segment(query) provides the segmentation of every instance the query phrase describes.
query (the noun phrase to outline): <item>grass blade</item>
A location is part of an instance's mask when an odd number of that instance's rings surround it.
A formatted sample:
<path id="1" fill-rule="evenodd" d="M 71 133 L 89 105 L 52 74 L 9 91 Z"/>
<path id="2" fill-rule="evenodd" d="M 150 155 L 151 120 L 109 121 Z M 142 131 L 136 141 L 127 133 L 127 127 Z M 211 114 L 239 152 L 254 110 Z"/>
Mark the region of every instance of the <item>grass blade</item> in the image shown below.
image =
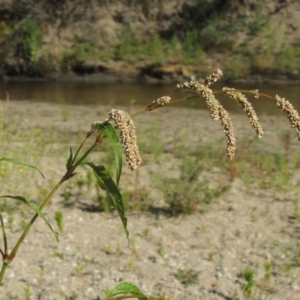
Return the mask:
<path id="1" fill-rule="evenodd" d="M 34 166 L 30 164 L 22 162 L 18 160 L 10 158 L 2 157 L 1 159 L 0 157 L 0 162 L 3 161 L 18 165 L 24 166 L 35 170 L 39 172 L 44 179 L 45 177 L 41 171 L 40 171 Z"/>
<path id="2" fill-rule="evenodd" d="M 25 198 L 21 196 L 3 195 L 5 196 L 0 196 L 0 198 L 9 198 L 14 199 L 20 201 L 24 203 L 34 210 L 38 215 L 38 216 L 44 220 L 44 221 L 48 226 L 52 232 L 57 242 L 59 241 L 58 236 L 58 234 L 54 231 L 52 227 L 48 221 L 45 216 L 39 208 L 34 202 L 30 201 L 29 201 Z"/>
<path id="3" fill-rule="evenodd" d="M 129 233 L 127 229 L 127 219 L 125 215 L 125 209 L 123 201 L 122 196 L 117 186 L 111 177 L 107 169 L 103 166 L 97 166 L 92 163 L 82 163 L 88 165 L 93 169 L 94 173 L 96 175 L 97 182 L 100 188 L 105 187 L 106 192 L 107 191 L 113 202 L 115 207 L 117 210 L 121 219 L 128 241 L 129 241 Z"/>
<path id="4" fill-rule="evenodd" d="M 104 133 L 108 139 L 112 142 L 114 150 L 116 165 L 116 182 L 118 186 L 120 178 L 121 177 L 122 169 L 122 148 L 119 138 L 115 129 L 109 122 L 104 122 L 106 123 L 101 124 L 100 128 Z"/>

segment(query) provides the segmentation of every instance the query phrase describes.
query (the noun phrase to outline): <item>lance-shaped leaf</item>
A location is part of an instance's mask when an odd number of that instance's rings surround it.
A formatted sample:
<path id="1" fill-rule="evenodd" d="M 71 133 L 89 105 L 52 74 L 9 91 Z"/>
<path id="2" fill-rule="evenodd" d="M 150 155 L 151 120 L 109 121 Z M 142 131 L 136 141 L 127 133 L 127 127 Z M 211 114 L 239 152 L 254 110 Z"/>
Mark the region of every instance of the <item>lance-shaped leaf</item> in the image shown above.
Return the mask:
<path id="1" fill-rule="evenodd" d="M 112 142 L 114 150 L 116 165 L 116 180 L 118 186 L 120 178 L 121 177 L 122 169 L 122 148 L 119 138 L 115 129 L 109 122 L 105 122 L 100 125 L 101 130 L 105 133 L 106 137 Z"/>
<path id="2" fill-rule="evenodd" d="M 18 165 L 19 165 L 33 169 L 39 172 L 43 178 L 45 178 L 41 171 L 40 171 L 34 166 L 30 164 L 22 162 L 18 160 L 10 158 L 2 157 L 1 159 L 0 157 L 0 162 L 3 161 Z"/>
<path id="3" fill-rule="evenodd" d="M 141 300 L 146 300 L 149 298 L 145 296 L 138 287 L 133 284 L 126 282 L 120 284 L 109 294 L 109 298 L 122 294 L 122 295 L 131 294 L 137 298 Z"/>
<path id="4" fill-rule="evenodd" d="M 73 159 L 73 154 L 71 146 L 70 148 L 70 152 L 68 160 L 67 161 L 66 168 L 68 171 L 70 167 L 71 167 Z"/>
<path id="5" fill-rule="evenodd" d="M 98 186 L 103 190 L 106 191 L 106 187 L 102 181 L 98 180 L 97 179 L 98 176 L 96 172 L 93 170 L 93 173 L 97 181 Z"/>
<path id="6" fill-rule="evenodd" d="M 4 196 L 0 196 L 0 198 L 9 198 L 14 199 L 20 201 L 24 203 L 34 210 L 38 215 L 38 216 L 44 220 L 44 221 L 48 226 L 52 232 L 54 236 L 55 237 L 57 242 L 59 241 L 57 232 L 55 232 L 50 224 L 43 213 L 35 203 L 31 201 L 29 201 L 25 198 L 21 196 L 3 195 Z"/>
<path id="7" fill-rule="evenodd" d="M 105 187 L 106 192 L 107 191 L 113 202 L 115 207 L 117 210 L 121 219 L 126 235 L 126 236 L 129 241 L 129 233 L 127 229 L 127 219 L 125 215 L 125 209 L 123 201 L 122 196 L 117 186 L 111 177 L 107 169 L 103 166 L 97 166 L 92 163 L 82 163 L 88 165 L 93 169 L 95 175 L 97 175 L 96 178 L 98 184 L 100 188 Z"/>

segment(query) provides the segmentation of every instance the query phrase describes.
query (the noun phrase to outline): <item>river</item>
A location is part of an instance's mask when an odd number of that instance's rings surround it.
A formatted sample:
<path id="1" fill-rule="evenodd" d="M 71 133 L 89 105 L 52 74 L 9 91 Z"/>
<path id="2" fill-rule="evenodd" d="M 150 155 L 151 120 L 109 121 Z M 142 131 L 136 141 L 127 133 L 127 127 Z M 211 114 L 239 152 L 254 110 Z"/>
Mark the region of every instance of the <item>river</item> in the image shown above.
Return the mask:
<path id="1" fill-rule="evenodd" d="M 176 85 L 146 84 L 104 84 L 93 82 L 22 82 L 4 82 L 0 83 L 0 99 L 5 99 L 7 93 L 11 101 L 16 100 L 29 100 L 35 102 L 45 102 L 65 104 L 83 104 L 87 105 L 94 104 L 102 104 L 111 105 L 114 109 L 120 105 L 124 106 L 129 105 L 148 105 L 152 101 L 163 95 L 168 95 L 176 89 Z M 233 84 L 229 86 L 244 90 L 258 89 L 262 92 L 268 94 L 273 95 L 277 94 L 289 100 L 299 112 L 300 110 L 300 85 L 256 84 Z M 271 99 L 264 98 L 256 99 L 249 95 L 248 97 L 258 114 L 276 114 L 280 112 L 276 107 Z M 205 109 L 205 102 L 199 98 L 187 100 L 174 105 L 201 109 Z M 225 108 L 231 112 L 241 112 L 239 106 L 232 100 L 228 98 L 218 96 Z M 218 90 L 222 88 L 220 85 L 212 86 L 213 90 Z M 186 94 L 176 94 L 176 98 L 180 98 Z"/>

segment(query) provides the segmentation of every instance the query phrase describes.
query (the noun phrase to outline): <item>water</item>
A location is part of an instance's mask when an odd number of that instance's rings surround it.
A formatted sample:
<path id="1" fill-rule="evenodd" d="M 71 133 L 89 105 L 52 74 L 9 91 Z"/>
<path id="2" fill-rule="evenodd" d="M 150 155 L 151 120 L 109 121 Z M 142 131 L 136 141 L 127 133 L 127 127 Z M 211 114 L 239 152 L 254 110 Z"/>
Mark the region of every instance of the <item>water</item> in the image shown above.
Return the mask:
<path id="1" fill-rule="evenodd" d="M 137 84 L 104 84 L 92 82 L 8 82 L 0 84 L 0 99 L 4 99 L 7 91 L 11 100 L 29 100 L 35 102 L 42 102 L 89 105 L 90 104 L 101 104 L 112 105 L 115 109 L 119 105 L 148 105 L 152 101 L 163 95 L 168 95 L 175 90 L 175 84 L 171 85 Z M 300 85 L 282 85 L 274 84 L 270 85 L 246 84 L 233 84 L 231 86 L 237 89 L 246 89 L 244 90 L 258 89 L 262 92 L 272 95 L 277 94 L 289 100 L 295 107 L 300 112 Z M 248 98 L 259 115 L 264 114 L 272 115 L 281 113 L 276 107 L 271 99 L 261 98 L 258 100 L 249 95 Z M 176 104 L 174 105 L 200 109 L 205 109 L 205 104 L 202 99 L 196 98 Z M 242 112 L 239 106 L 232 100 L 223 96 L 217 96 L 227 110 L 231 112 Z M 188 94 L 179 94 L 175 97 L 180 98 Z M 216 85 L 214 89 L 221 89 L 221 86 Z"/>

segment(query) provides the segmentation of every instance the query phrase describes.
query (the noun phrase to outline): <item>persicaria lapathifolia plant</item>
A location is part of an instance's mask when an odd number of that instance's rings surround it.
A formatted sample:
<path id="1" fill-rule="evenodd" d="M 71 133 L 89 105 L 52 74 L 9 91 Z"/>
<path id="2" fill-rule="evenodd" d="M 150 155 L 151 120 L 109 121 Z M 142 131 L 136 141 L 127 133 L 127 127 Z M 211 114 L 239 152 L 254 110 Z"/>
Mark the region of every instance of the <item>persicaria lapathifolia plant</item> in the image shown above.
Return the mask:
<path id="1" fill-rule="evenodd" d="M 217 99 L 216 95 L 223 94 L 236 101 L 242 107 L 249 119 L 251 125 L 260 139 L 263 135 L 263 131 L 256 113 L 244 94 L 248 94 L 256 98 L 263 97 L 271 99 L 287 116 L 292 126 L 296 131 L 300 140 L 300 118 L 298 113 L 289 101 L 282 98 L 277 95 L 273 97 L 262 93 L 257 90 L 250 90 L 242 91 L 231 88 L 225 87 L 221 90 L 212 91 L 209 87 L 224 74 L 219 70 L 206 77 L 203 83 L 194 81 L 178 84 L 176 89 L 169 95 L 161 97 L 153 101 L 146 107 L 130 116 L 129 114 L 121 110 L 117 110 L 113 109 L 109 112 L 107 120 L 94 122 L 83 141 L 75 152 L 71 149 L 66 165 L 66 172 L 48 195 L 39 206 L 32 202 L 21 196 L 14 196 L 8 195 L 0 196 L 1 198 L 8 197 L 23 202 L 35 211 L 34 215 L 27 225 L 13 249 L 9 252 L 3 219 L 0 212 L 0 221 L 3 235 L 4 247 L 0 249 L 0 253 L 2 257 L 2 266 L 0 274 L 0 284 L 2 283 L 6 269 L 15 257 L 24 239 L 30 230 L 37 218 L 40 217 L 45 221 L 58 240 L 58 235 L 54 231 L 42 212 L 61 185 L 75 176 L 77 168 L 83 165 L 89 166 L 93 171 L 99 187 L 107 192 L 119 214 L 127 237 L 128 239 L 129 234 L 127 230 L 127 221 L 122 196 L 118 188 L 119 183 L 122 171 L 122 152 L 124 151 L 127 163 L 131 170 L 135 170 L 142 162 L 139 152 L 134 124 L 132 118 L 136 117 L 141 114 L 154 111 L 156 109 L 182 101 L 186 101 L 192 98 L 198 97 L 205 100 L 209 113 L 213 120 L 220 120 L 224 132 L 227 148 L 227 155 L 231 160 L 234 156 L 236 148 L 235 141 L 233 124 L 228 113 Z M 115 181 L 104 165 L 96 165 L 87 159 L 94 148 L 100 146 L 106 140 L 112 142 L 115 156 L 116 166 L 116 176 Z M 140 299 L 148 299 L 137 287 L 129 283 L 122 283 L 115 288 L 107 299 L 122 299 L 123 294 L 125 298 L 129 298 L 130 294 L 135 295 L 135 299 L 138 294 Z M 35 166 L 10 158 L 1 158 L 0 162 L 7 162 L 20 165 L 34 169 L 38 171 Z M 193 91 L 195 95 L 172 100 L 171 96 L 182 91 Z M 91 146 L 87 150 L 83 151 L 83 146 L 91 136 L 96 136 Z"/>

